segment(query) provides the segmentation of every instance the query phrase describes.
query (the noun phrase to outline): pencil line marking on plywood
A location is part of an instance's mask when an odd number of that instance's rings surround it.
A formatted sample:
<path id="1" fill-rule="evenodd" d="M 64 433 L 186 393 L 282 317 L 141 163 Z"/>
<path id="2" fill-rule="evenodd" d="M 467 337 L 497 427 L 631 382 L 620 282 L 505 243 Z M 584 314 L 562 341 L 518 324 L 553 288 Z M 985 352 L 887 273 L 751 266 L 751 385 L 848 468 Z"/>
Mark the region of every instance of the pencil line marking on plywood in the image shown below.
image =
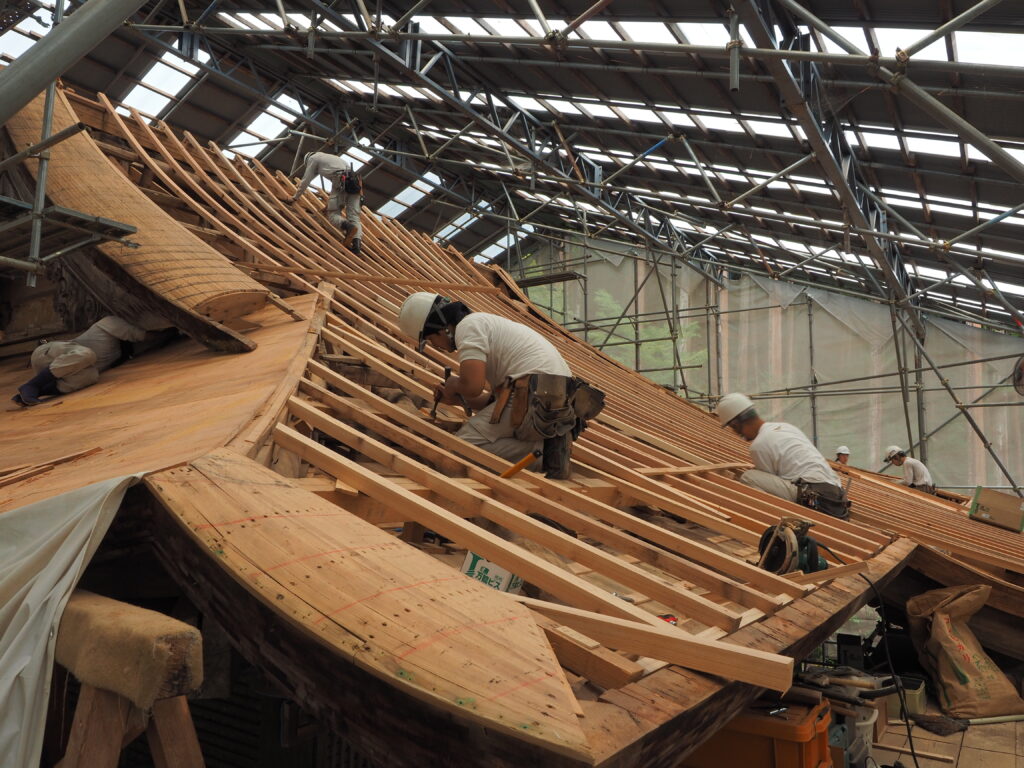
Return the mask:
<path id="1" fill-rule="evenodd" d="M 400 546 L 397 541 L 392 543 L 364 545 L 365 546 L 353 546 L 324 551 L 289 560 L 278 563 L 271 566 L 263 567 L 261 571 L 256 572 L 250 575 L 250 578 L 254 578 L 280 568 L 309 560 L 345 552 L 366 552 L 376 550 L 392 549 Z"/>
<path id="2" fill-rule="evenodd" d="M 272 520 L 277 521 L 285 521 L 298 518 L 325 517 L 332 517 L 351 513 L 344 511 L 339 512 L 325 513 L 298 513 L 274 515 L 259 515 L 228 521 L 212 523 L 208 523 L 193 527 L 193 531 L 197 531 L 252 522 Z"/>
<path id="3" fill-rule="evenodd" d="M 489 701 L 494 701 L 509 695 L 517 691 L 537 684 L 553 676 L 551 672 L 547 672 L 542 675 L 523 682 L 504 691 L 488 697 L 484 700 Z"/>
<path id="4" fill-rule="evenodd" d="M 344 611 L 357 605 L 385 594 L 411 589 L 420 586 L 445 582 L 465 578 L 464 574 L 459 573 L 453 576 L 426 580 L 379 591 L 366 596 L 325 614 L 316 620 L 313 624 L 319 624 L 326 620 L 331 616 Z"/>
<path id="5" fill-rule="evenodd" d="M 442 640 L 469 630 L 479 629 L 478 628 L 516 621 L 527 617 L 523 616 L 513 616 L 485 622 L 478 622 L 466 624 L 446 630 L 442 630 L 434 634 L 430 639 L 416 645 L 397 655 L 398 657 L 403 659 L 412 654 Z"/>

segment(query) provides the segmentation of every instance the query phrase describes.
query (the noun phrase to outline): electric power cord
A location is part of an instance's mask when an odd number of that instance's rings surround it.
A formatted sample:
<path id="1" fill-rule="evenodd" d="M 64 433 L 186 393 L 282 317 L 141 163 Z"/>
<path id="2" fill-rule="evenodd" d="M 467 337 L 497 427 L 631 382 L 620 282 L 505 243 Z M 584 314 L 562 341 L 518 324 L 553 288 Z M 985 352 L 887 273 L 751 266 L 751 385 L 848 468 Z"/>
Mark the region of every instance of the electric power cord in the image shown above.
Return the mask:
<path id="1" fill-rule="evenodd" d="M 902 680 L 896 672 L 891 656 L 888 640 L 888 623 L 885 613 L 884 602 L 880 592 L 872 580 L 862 573 L 858 575 L 867 583 L 874 593 L 878 603 L 878 611 L 882 620 L 883 630 L 881 636 L 881 640 L 887 665 L 893 680 L 900 703 L 902 713 L 907 716 L 908 712 Z M 912 725 L 908 716 L 904 723 L 907 735 L 909 747 L 915 768 L 920 768 L 914 745 L 912 733 Z M 819 546 L 827 551 L 841 564 L 846 565 L 843 559 L 823 543 L 819 542 Z"/>

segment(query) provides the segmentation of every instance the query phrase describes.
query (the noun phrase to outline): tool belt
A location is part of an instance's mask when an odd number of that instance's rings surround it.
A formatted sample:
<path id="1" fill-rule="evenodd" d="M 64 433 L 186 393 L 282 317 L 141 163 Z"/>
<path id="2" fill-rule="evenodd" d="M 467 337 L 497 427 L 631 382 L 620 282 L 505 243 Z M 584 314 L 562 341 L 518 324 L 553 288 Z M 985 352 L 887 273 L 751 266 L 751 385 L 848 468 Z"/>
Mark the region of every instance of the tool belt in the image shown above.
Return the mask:
<path id="1" fill-rule="evenodd" d="M 799 479 L 795 484 L 798 489 L 797 502 L 804 506 L 834 517 L 845 520 L 849 518 L 850 503 L 841 487 L 828 483 L 809 483 Z"/>
<path id="2" fill-rule="evenodd" d="M 908 487 L 915 489 L 923 491 L 923 492 L 935 495 L 936 490 L 934 485 L 922 484 L 916 485 L 912 484 Z"/>
<path id="3" fill-rule="evenodd" d="M 501 420 L 506 407 L 511 407 L 510 423 L 517 439 L 528 441 L 548 439 L 571 433 L 574 441 L 585 428 L 588 421 L 596 416 L 604 407 L 604 393 L 579 378 L 539 373 L 508 380 L 495 394 L 495 406 L 489 422 L 495 424 Z"/>

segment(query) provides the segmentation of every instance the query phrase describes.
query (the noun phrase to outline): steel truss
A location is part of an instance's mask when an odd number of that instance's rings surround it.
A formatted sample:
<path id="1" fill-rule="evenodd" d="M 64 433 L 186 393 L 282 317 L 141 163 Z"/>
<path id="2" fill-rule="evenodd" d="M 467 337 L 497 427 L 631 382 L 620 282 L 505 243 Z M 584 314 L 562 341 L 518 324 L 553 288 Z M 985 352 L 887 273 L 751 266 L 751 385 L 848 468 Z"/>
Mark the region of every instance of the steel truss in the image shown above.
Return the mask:
<path id="1" fill-rule="evenodd" d="M 355 22 L 319 0 L 299 0 L 296 9 L 275 3 L 281 29 L 236 29 L 220 25 L 218 1 L 180 24 L 139 24 L 129 27 L 157 48 L 172 49 L 168 32 L 178 37 L 177 49 L 202 70 L 198 79 L 157 117 L 169 119 L 205 80 L 217 80 L 296 118 L 292 134 L 268 139 L 288 147 L 305 131 L 327 145 L 358 148 L 372 157 L 368 175 L 380 166 L 434 190 L 433 204 L 491 221 L 492 235 L 481 235 L 479 248 L 491 244 L 500 228 L 519 237 L 552 242 L 574 238 L 616 237 L 634 239 L 660 282 L 659 260 L 674 272 L 681 265 L 708 280 L 709 306 L 726 270 L 764 274 L 889 304 L 897 333 L 901 390 L 910 434 L 912 393 L 929 358 L 923 347 L 924 312 L 997 328 L 1024 328 L 1021 311 L 1001 292 L 985 265 L 1020 264 L 1012 259 L 967 246 L 979 232 L 1024 209 L 1020 205 L 964 231 L 927 236 L 886 204 L 867 181 L 869 164 L 860 161 L 844 136 L 849 125 L 832 112 L 823 90 L 834 85 L 883 90 L 911 100 L 967 142 L 975 145 L 1015 181 L 1024 180 L 1024 167 L 999 145 L 956 116 L 906 76 L 909 60 L 916 72 L 994 73 L 1009 80 L 1024 80 L 1020 68 L 914 60 L 914 54 L 999 1 L 987 0 L 889 58 L 872 56 L 854 47 L 792 0 L 736 0 L 728 47 L 569 38 L 569 33 L 609 4 L 601 0 L 562 29 L 552 29 L 537 1 L 530 3 L 543 36 L 471 35 L 421 33 L 414 18 L 429 2 L 415 2 L 391 28 L 369 12 L 363 0 L 355 0 Z M 579 145 L 590 136 L 615 133 L 605 126 L 543 121 L 473 69 L 474 62 L 499 63 L 504 60 L 487 54 L 528 48 L 551 55 L 526 62 L 531 66 L 583 71 L 594 68 L 668 76 L 674 69 L 642 66 L 644 51 L 689 62 L 696 57 L 730 62 L 729 72 L 690 72 L 715 82 L 728 79 L 730 89 L 776 85 L 791 116 L 781 124 L 802 129 L 812 154 L 766 149 L 764 155 L 778 161 L 775 171 L 728 170 L 748 180 L 747 190 L 733 189 L 720 168 L 697 153 L 721 146 L 671 129 L 668 135 L 651 133 L 648 148 L 618 162 L 613 172 Z M 806 162 L 817 165 L 848 219 L 837 223 L 806 202 L 807 217 L 781 211 L 765 188 L 775 178 L 796 187 L 790 175 Z M 636 171 L 650 171 L 649 159 L 671 141 L 684 147 L 703 184 L 668 178 L 654 190 L 641 189 Z M 373 83 L 372 105 L 347 105 L 325 96 L 331 76 Z M 750 237 L 761 220 L 788 226 L 790 239 L 825 250 L 797 259 L 775 235 L 775 245 Z M 922 281 L 906 265 L 915 253 L 928 253 L 947 267 L 945 279 Z M 593 64 L 570 57 L 574 52 L 630 51 L 642 60 L 637 64 Z M 380 83 L 412 84 L 434 101 L 400 103 L 381 96 Z M 979 293 L 981 305 L 951 304 L 940 291 L 966 279 Z M 823 65 L 856 65 L 869 76 L 862 81 L 827 77 Z M 306 62 L 306 76 L 279 76 L 263 53 L 294 63 Z M 466 135 L 486 136 L 494 146 L 477 145 L 472 152 L 494 156 L 486 167 L 467 159 Z M 970 406 L 948 390 L 959 412 L 967 418 L 1012 485 L 1016 486 L 970 415 Z M 629 306 L 605 333 L 608 345 L 623 341 L 617 327 L 629 318 Z M 838 54 L 813 49 L 816 35 L 830 38 L 846 51 Z M 267 41 L 247 48 L 261 57 L 250 56 L 231 46 L 242 37 Z M 310 27 L 297 30 L 286 11 L 307 14 Z M 756 47 L 739 45 L 737 22 L 743 23 Z M 477 56 L 454 52 L 451 44 L 473 43 Z M 302 105 L 296 110 L 275 101 L 286 92 Z M 992 97 L 1017 100 L 1021 94 L 1010 87 Z M 705 320 L 720 327 L 720 311 L 708 309 Z M 918 434 L 927 436 L 918 396 Z M 706 397 L 715 390 L 709 365 Z M 198 59 L 199 49 L 211 55 L 206 64 Z M 987 309 L 988 299 L 1000 309 L 994 316 Z M 954 87 L 943 92 L 956 95 L 968 90 Z"/>

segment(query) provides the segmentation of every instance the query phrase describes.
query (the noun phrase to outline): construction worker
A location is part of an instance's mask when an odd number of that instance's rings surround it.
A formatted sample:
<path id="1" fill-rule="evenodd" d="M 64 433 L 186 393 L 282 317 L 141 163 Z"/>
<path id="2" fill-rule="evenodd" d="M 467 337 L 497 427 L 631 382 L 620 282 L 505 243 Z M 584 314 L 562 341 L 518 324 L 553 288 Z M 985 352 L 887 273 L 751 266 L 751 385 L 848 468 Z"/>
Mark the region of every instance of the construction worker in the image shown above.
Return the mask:
<path id="1" fill-rule="evenodd" d="M 446 404 L 463 404 L 473 414 L 456 435 L 511 462 L 518 462 L 534 451 L 542 450 L 542 467 L 549 478 L 568 479 L 572 441 L 603 406 L 603 394 L 575 378 L 563 358 L 548 340 L 527 326 L 497 315 L 471 311 L 464 303 L 422 291 L 406 298 L 397 317 L 401 331 L 417 341 L 421 351 L 425 342 L 443 351 L 458 351 L 459 375 L 451 376 L 437 386 L 434 398 Z"/>
<path id="2" fill-rule="evenodd" d="M 730 393 L 721 398 L 715 411 L 723 428 L 728 427 L 748 442 L 755 469 L 744 472 L 740 479 L 743 483 L 787 500 L 801 504 L 833 516 L 845 519 L 849 514 L 849 505 L 839 479 L 824 457 L 799 429 L 787 423 L 765 421 L 759 417 L 751 399 L 741 393 Z"/>
<path id="3" fill-rule="evenodd" d="M 119 317 L 107 316 L 92 325 L 88 330 L 70 341 L 55 341 L 41 344 L 32 352 L 31 363 L 35 376 L 19 388 L 12 400 L 20 406 L 39 405 L 41 396 L 54 396 L 79 390 L 97 383 L 100 373 L 123 362 L 131 356 L 131 343 L 143 341 L 147 331 Z"/>
<path id="4" fill-rule="evenodd" d="M 935 494 L 935 486 L 929 471 L 923 462 L 906 455 L 906 451 L 895 445 L 891 445 L 886 450 L 885 461 L 897 466 L 902 466 L 904 473 L 902 484 L 906 486 L 920 490 L 930 494 Z"/>
<path id="5" fill-rule="evenodd" d="M 361 251 L 362 228 L 361 221 L 362 182 L 360 177 L 353 169 L 350 162 L 341 157 L 323 152 L 310 152 L 305 155 L 305 172 L 293 196 L 285 202 L 290 205 L 298 199 L 317 175 L 323 176 L 331 181 L 331 191 L 325 213 L 330 222 L 346 234 L 345 243 L 354 254 L 359 255 Z M 341 214 L 341 210 L 345 210 L 345 218 Z"/>
<path id="6" fill-rule="evenodd" d="M 849 447 L 842 445 L 836 449 L 836 455 L 835 460 L 836 462 L 844 465 L 848 465 L 850 452 Z"/>

